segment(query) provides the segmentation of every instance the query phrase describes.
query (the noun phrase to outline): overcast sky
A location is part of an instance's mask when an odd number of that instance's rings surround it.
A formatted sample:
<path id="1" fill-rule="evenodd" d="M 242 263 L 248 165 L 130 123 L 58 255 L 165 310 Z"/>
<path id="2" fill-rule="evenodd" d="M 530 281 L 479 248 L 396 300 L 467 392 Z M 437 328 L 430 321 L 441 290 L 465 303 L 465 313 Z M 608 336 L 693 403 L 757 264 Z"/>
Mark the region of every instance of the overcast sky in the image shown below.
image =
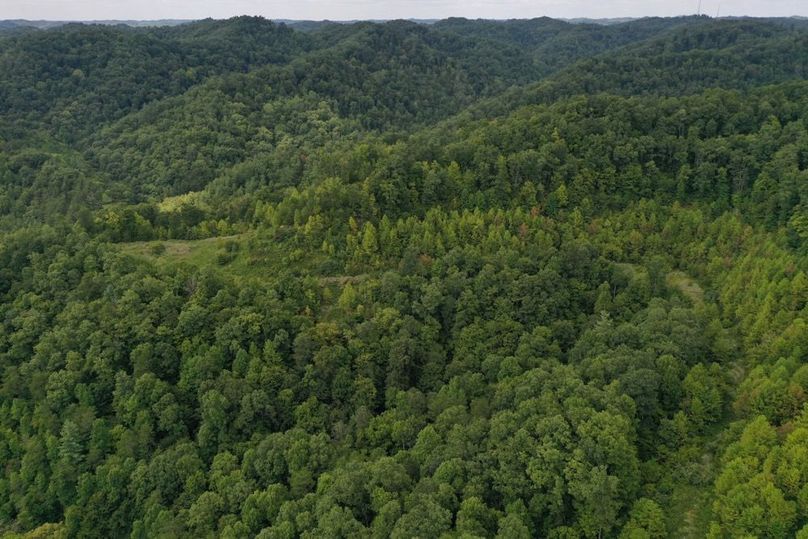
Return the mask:
<path id="1" fill-rule="evenodd" d="M 222 18 L 244 14 L 264 16 L 268 18 L 349 20 L 356 19 L 438 18 L 457 16 L 473 18 L 527 18 L 541 16 L 564 18 L 587 17 L 599 18 L 607 17 L 670 16 L 696 13 L 700 0 L 0 0 L 0 19 L 20 18 L 58 20 L 123 19 L 161 19 L 165 18 L 194 19 L 209 17 Z M 720 15 L 778 16 L 808 15 L 808 0 L 701 0 L 703 13 L 713 16 L 720 10 Z"/>

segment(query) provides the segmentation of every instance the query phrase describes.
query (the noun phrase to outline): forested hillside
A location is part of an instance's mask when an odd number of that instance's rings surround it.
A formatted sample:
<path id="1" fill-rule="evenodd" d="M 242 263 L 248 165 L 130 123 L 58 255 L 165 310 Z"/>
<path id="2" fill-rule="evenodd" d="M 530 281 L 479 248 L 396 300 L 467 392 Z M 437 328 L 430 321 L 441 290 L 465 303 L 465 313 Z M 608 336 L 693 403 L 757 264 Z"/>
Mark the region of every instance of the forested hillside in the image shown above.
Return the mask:
<path id="1" fill-rule="evenodd" d="M 799 20 L 643 19 L 611 25 L 572 24 L 550 19 L 286 25 L 244 17 L 155 28 L 78 25 L 0 33 L 0 533 L 3 537 L 452 538 L 808 538 L 808 85 L 808 25 Z"/>

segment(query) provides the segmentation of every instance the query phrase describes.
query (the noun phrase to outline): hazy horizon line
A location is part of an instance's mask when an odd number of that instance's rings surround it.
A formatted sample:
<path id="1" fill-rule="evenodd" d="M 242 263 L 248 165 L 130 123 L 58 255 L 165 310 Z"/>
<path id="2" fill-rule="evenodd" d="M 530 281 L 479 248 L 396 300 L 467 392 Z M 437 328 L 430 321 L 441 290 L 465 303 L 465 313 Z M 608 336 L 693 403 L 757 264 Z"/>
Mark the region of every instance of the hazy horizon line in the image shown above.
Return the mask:
<path id="1" fill-rule="evenodd" d="M 460 15 L 454 15 L 443 17 L 395 17 L 387 19 L 381 18 L 359 18 L 341 19 L 325 18 L 321 19 L 309 18 L 268 17 L 264 15 L 252 15 L 247 13 L 225 17 L 211 17 L 191 18 L 167 17 L 151 19 L 129 18 L 106 18 L 88 19 L 56 18 L 52 19 L 44 18 L 31 19 L 18 17 L 10 18 L 0 18 L 0 22 L 28 22 L 32 23 L 43 22 L 52 23 L 63 22 L 70 23 L 137 22 L 141 23 L 154 22 L 195 22 L 207 20 L 223 21 L 243 17 L 263 18 L 270 21 L 287 22 L 328 22 L 341 23 L 364 22 L 390 22 L 398 20 L 417 21 L 439 21 L 451 19 L 481 20 L 494 21 L 514 21 L 543 19 L 543 18 L 562 21 L 576 21 L 580 20 L 605 21 L 638 20 L 652 18 L 666 19 L 692 17 L 704 17 L 714 19 L 739 19 L 743 18 L 756 19 L 808 19 L 803 15 L 737 15 L 715 16 L 704 13 L 700 14 L 696 13 L 673 15 L 647 15 L 607 17 L 560 17 L 544 16 L 522 17 L 472 17 Z"/>

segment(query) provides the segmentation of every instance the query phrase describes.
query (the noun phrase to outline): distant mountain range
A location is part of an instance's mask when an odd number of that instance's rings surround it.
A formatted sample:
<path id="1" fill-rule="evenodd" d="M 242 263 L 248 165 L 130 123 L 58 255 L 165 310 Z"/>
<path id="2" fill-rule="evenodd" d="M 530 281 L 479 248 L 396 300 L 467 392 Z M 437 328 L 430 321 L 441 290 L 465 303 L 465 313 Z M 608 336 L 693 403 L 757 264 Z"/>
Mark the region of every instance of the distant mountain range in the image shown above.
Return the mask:
<path id="1" fill-rule="evenodd" d="M 9 19 L 0 21 L 0 30 L 35 28 L 40 29 L 49 29 L 73 23 L 104 25 L 111 26 L 122 25 L 132 27 L 151 27 L 174 26 L 194 22 L 193 19 L 127 20 L 84 20 L 68 21 Z M 357 20 L 318 20 L 271 19 L 275 22 L 282 23 L 300 30 L 309 31 L 318 29 L 329 24 L 352 24 L 363 21 Z M 634 21 L 640 18 L 626 17 L 622 18 L 605 18 L 601 19 L 581 18 L 557 19 L 574 24 L 594 24 L 608 26 Z M 406 19 L 419 24 L 433 24 L 440 19 Z M 720 18 L 730 20 L 746 19 L 751 17 L 726 16 Z M 808 17 L 794 16 L 789 19 L 802 20 L 808 20 Z M 382 23 L 386 20 L 367 20 L 366 22 Z"/>
<path id="2" fill-rule="evenodd" d="M 627 18 L 615 18 L 601 19 L 583 18 L 561 19 L 559 20 L 564 20 L 566 22 L 577 24 L 596 24 L 607 25 L 618 24 L 632 21 L 638 18 L 625 17 Z"/>
<path id="3" fill-rule="evenodd" d="M 11 20 L 0 20 L 0 29 L 21 28 L 28 28 L 47 29 L 61 26 L 72 23 L 90 24 L 107 25 L 111 26 L 122 25 L 133 27 L 174 26 L 193 21 L 189 20 L 169 19 L 140 21 L 142 20 L 97 20 L 75 21 L 59 21 L 37 20 L 13 19 Z"/>

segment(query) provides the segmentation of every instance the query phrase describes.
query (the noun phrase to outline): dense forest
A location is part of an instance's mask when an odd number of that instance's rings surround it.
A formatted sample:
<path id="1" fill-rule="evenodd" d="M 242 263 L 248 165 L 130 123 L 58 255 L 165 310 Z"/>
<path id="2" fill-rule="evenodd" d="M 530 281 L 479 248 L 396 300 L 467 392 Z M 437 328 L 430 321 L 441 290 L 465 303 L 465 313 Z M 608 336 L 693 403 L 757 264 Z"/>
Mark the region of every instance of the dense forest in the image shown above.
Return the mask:
<path id="1" fill-rule="evenodd" d="M 0 536 L 18 539 L 83 537 L 366 538 L 808 538 L 808 22 L 800 19 L 713 19 L 702 17 L 636 20 L 606 25 L 552 20 L 284 24 L 248 17 L 156 27 L 70 24 L 48 29 L 0 24 Z"/>

